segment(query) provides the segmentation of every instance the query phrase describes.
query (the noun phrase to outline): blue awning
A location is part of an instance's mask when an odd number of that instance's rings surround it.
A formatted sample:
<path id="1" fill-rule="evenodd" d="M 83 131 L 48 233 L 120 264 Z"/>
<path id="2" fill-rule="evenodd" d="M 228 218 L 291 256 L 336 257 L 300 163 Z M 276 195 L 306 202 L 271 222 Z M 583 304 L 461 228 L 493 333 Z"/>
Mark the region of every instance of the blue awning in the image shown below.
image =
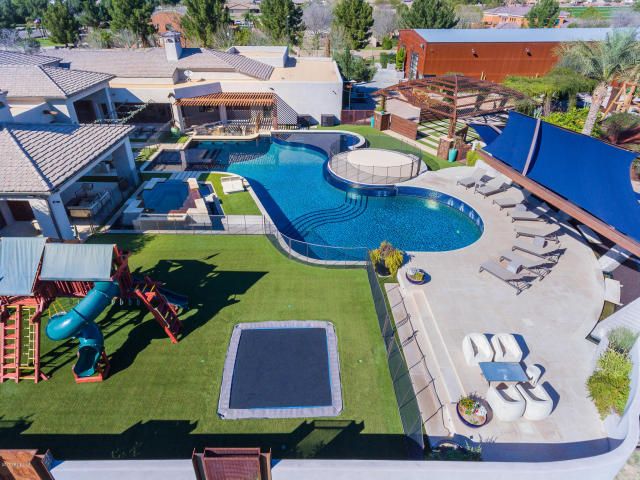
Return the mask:
<path id="1" fill-rule="evenodd" d="M 30 296 L 33 292 L 33 288 L 37 272 L 45 245 L 46 239 L 41 237 L 5 237 L 0 240 L 0 295 L 5 296 Z"/>
<path id="2" fill-rule="evenodd" d="M 60 281 L 107 281 L 111 279 L 112 258 L 114 246 L 109 244 L 105 245 L 97 244 L 61 244 L 47 244 L 44 251 L 44 258 L 40 276 L 41 280 Z"/>
<path id="3" fill-rule="evenodd" d="M 493 142 L 496 138 L 500 136 L 501 132 L 497 127 L 494 127 L 488 124 L 478 123 L 469 123 L 469 126 L 475 130 L 479 136 L 482 141 L 487 145 Z"/>
<path id="4" fill-rule="evenodd" d="M 539 134 L 532 151 L 531 161 L 525 176 L 569 201 L 620 232 L 640 242 L 640 206 L 631 184 L 630 175 L 631 164 L 638 154 L 617 147 L 597 139 L 561 128 L 545 122 L 541 122 Z M 484 149 L 492 156 L 522 174 L 531 148 L 537 120 L 515 112 L 510 112 L 508 122 L 502 134 Z"/>

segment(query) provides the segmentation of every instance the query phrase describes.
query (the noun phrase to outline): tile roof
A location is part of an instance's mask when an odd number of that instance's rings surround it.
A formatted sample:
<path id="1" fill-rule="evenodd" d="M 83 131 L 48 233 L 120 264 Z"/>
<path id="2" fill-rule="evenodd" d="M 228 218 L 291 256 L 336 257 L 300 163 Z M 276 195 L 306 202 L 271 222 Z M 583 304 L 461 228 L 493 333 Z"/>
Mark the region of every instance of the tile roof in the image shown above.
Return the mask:
<path id="1" fill-rule="evenodd" d="M 35 97 L 58 98 L 67 98 L 104 82 L 108 82 L 114 76 L 108 74 L 37 65 L 12 65 L 10 66 L 0 66 L 0 86 L 8 92 L 8 97 Z"/>
<path id="2" fill-rule="evenodd" d="M 0 136 L 0 193 L 48 193 L 61 185 L 90 164 L 128 135 L 134 127 L 124 125 L 72 124 L 59 125 L 47 124 L 24 124 L 11 123 L 3 125 Z"/>
<path id="3" fill-rule="evenodd" d="M 609 28 L 572 28 L 568 29 L 556 28 L 523 28 L 521 29 L 415 29 L 416 33 L 429 43 L 472 43 L 493 42 L 498 43 L 503 42 L 507 43 L 520 42 L 561 42 L 584 41 L 602 41 L 613 30 Z"/>
<path id="4" fill-rule="evenodd" d="M 153 78 L 167 78 L 172 77 L 176 69 L 186 70 L 227 71 L 236 71 L 263 80 L 268 79 L 273 71 L 273 67 L 237 54 L 229 54 L 212 50 L 195 48 L 191 49 L 183 49 L 181 56 L 176 63 L 167 60 L 164 48 L 148 48 L 146 49 L 62 49 L 56 50 L 56 54 L 62 57 L 62 62 L 70 64 L 70 68 L 111 74 L 118 77 Z"/>
<path id="5" fill-rule="evenodd" d="M 0 65 L 51 65 L 55 66 L 61 59 L 42 55 L 32 54 L 28 54 L 20 52 L 15 52 L 3 50 L 0 50 Z"/>

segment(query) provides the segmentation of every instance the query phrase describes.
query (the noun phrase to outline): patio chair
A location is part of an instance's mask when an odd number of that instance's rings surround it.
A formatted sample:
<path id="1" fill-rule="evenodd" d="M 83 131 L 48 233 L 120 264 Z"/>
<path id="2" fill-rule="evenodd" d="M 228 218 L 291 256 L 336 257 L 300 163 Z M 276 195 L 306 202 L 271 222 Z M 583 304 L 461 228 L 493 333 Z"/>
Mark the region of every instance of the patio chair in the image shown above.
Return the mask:
<path id="1" fill-rule="evenodd" d="M 523 352 L 514 336 L 508 333 L 499 333 L 491 336 L 491 344 L 495 352 L 494 361 L 497 362 L 520 362 L 523 356 Z"/>
<path id="2" fill-rule="evenodd" d="M 462 178 L 457 181 L 456 185 L 461 185 L 468 189 L 474 186 L 478 183 L 480 183 L 485 176 L 488 176 L 486 171 L 481 168 L 476 168 L 473 174 L 467 177 Z"/>
<path id="3" fill-rule="evenodd" d="M 486 198 L 486 197 L 500 193 L 505 191 L 510 188 L 508 184 L 499 178 L 495 178 L 485 184 L 480 186 L 476 185 L 475 192 L 481 195 Z"/>
<path id="4" fill-rule="evenodd" d="M 527 277 L 519 273 L 514 273 L 508 270 L 498 263 L 489 259 L 481 265 L 479 271 L 480 273 L 486 271 L 502 281 L 516 290 L 516 295 L 520 294 L 522 291 L 531 286 L 527 279 Z"/>
<path id="5" fill-rule="evenodd" d="M 531 365 L 526 368 L 525 372 L 529 380 L 529 384 L 535 387 L 539 381 L 542 375 L 542 370 L 539 366 L 535 365 Z"/>
<path id="6" fill-rule="evenodd" d="M 552 263 L 557 263 L 560 257 L 561 253 L 559 249 L 559 244 L 550 245 L 543 237 L 536 237 L 531 241 L 526 241 L 523 239 L 516 239 L 512 247 L 512 251 L 519 250 L 537 257 L 547 260 Z"/>
<path id="7" fill-rule="evenodd" d="M 512 208 L 522 204 L 522 200 L 519 200 L 514 197 L 507 196 L 507 197 L 498 198 L 493 200 L 492 203 L 498 206 L 500 210 L 507 208 Z"/>
<path id="8" fill-rule="evenodd" d="M 548 241 L 558 244 L 559 242 L 558 236 L 559 228 L 549 229 L 545 229 L 531 228 L 517 225 L 515 226 L 516 238 L 521 236 L 533 238 L 538 237 L 543 238 Z"/>
<path id="9" fill-rule="evenodd" d="M 553 410 L 553 400 L 544 386 L 541 384 L 534 386 L 529 383 L 522 383 L 515 386 L 519 394 L 525 399 L 525 405 L 524 418 L 533 421 L 538 421 L 549 417 Z"/>
<path id="10" fill-rule="evenodd" d="M 489 341 L 485 335 L 480 333 L 472 333 L 464 336 L 462 343 L 462 349 L 467 365 L 472 366 L 477 366 L 481 362 L 489 362 L 493 361 L 494 353 Z"/>
<path id="11" fill-rule="evenodd" d="M 541 280 L 550 273 L 550 269 L 543 266 L 549 263 L 546 259 L 525 257 L 513 252 L 512 250 L 505 250 L 499 254 L 499 260 L 501 261 L 506 260 L 521 265 L 523 269 L 529 272 L 537 277 Z"/>
<path id="12" fill-rule="evenodd" d="M 522 417 L 525 412 L 526 403 L 524 398 L 515 385 L 507 385 L 501 382 L 498 386 L 490 386 L 486 394 L 486 399 L 497 418 L 503 421 L 513 421 Z"/>

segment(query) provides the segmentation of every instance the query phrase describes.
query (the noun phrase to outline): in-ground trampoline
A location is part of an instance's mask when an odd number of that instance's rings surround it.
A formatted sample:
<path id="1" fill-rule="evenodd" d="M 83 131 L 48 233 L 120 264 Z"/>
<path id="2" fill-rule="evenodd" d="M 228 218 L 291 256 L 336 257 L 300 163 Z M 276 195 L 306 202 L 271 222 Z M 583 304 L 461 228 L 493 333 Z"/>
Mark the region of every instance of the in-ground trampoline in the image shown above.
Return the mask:
<path id="1" fill-rule="evenodd" d="M 342 399 L 336 334 L 332 323 L 323 321 L 273 321 L 254 323 L 241 323 L 234 327 L 224 367 L 218 413 L 224 419 L 318 417 L 338 416 L 342 410 Z"/>

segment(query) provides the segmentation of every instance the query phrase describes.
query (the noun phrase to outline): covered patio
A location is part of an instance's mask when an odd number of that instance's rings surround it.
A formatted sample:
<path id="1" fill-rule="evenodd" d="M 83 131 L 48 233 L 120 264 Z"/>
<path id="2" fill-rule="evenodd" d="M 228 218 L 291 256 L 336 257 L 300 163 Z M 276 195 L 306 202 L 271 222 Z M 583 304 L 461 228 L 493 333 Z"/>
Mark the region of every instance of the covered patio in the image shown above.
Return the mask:
<path id="1" fill-rule="evenodd" d="M 133 127 L 121 125 L 78 125 L 6 124 L 0 134 L 0 144 L 3 148 L 4 156 L 0 165 L 0 236 L 31 236 L 42 235 L 56 239 L 69 240 L 86 235 L 102 224 L 103 220 L 135 189 L 139 181 L 128 137 Z"/>
<path id="2" fill-rule="evenodd" d="M 181 131 L 192 129 L 196 135 L 250 135 L 278 128 L 278 118 L 277 97 L 274 93 L 266 92 L 218 92 L 204 95 L 177 99 L 175 103 L 174 114 L 175 120 Z"/>

